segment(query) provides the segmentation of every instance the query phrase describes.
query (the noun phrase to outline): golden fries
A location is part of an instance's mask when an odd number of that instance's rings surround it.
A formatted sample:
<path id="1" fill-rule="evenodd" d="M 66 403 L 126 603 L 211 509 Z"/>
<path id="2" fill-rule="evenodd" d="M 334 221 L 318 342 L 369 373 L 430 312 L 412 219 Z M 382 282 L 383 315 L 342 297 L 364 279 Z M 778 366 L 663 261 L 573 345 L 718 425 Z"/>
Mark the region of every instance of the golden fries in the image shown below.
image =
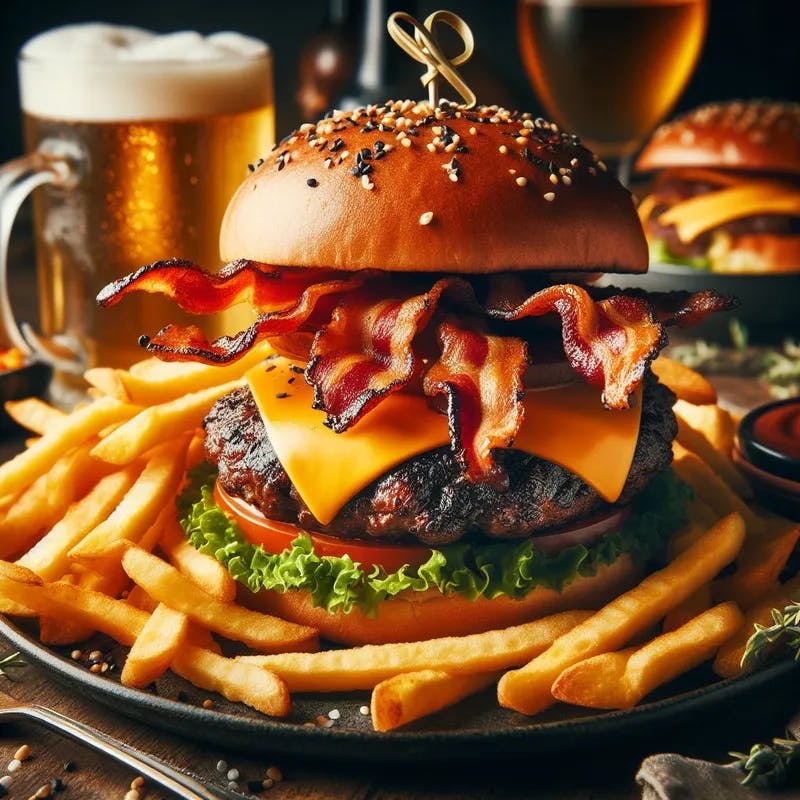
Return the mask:
<path id="1" fill-rule="evenodd" d="M 99 442 L 92 451 L 92 457 L 119 465 L 128 464 L 165 440 L 171 438 L 176 430 L 184 431 L 193 430 L 199 426 L 213 403 L 223 395 L 242 385 L 242 380 L 237 380 L 184 396 L 167 403 L 147 408 L 121 425 Z"/>
<path id="2" fill-rule="evenodd" d="M 70 415 L 70 425 L 62 424 L 49 431 L 34 444 L 0 467 L 0 497 L 20 491 L 51 469 L 58 459 L 74 447 L 82 445 L 110 424 L 130 418 L 140 409 L 136 406 L 121 403 L 108 397 L 91 403 Z"/>
<path id="3" fill-rule="evenodd" d="M 371 697 L 371 716 L 374 729 L 378 731 L 388 731 L 445 708 L 495 683 L 499 677 L 499 673 L 458 675 L 436 670 L 424 670 L 416 672 L 400 674 L 376 684 Z"/>
<path id="4" fill-rule="evenodd" d="M 498 685 L 498 698 L 501 705 L 528 714 L 533 714 L 552 705 L 551 687 L 562 671 L 589 657 L 618 649 L 631 639 L 637 632 L 648 628 L 717 574 L 719 570 L 734 559 L 742 545 L 745 533 L 743 520 L 738 514 L 732 514 L 718 522 L 700 539 L 663 569 L 648 576 L 637 586 L 617 598 L 582 623 L 560 637 L 544 652 L 521 669 L 505 673 Z"/>
<path id="5" fill-rule="evenodd" d="M 674 406 L 674 413 L 687 424 L 700 433 L 711 443 L 715 450 L 724 456 L 729 457 L 734 444 L 737 423 L 729 412 L 718 405 L 696 405 L 679 399 Z"/>
<path id="6" fill-rule="evenodd" d="M 8 416 L 21 426 L 37 434 L 43 435 L 54 427 L 64 422 L 68 418 L 65 413 L 38 398 L 33 397 L 20 400 L 6 402 L 4 407 Z"/>
<path id="7" fill-rule="evenodd" d="M 448 637 L 418 642 L 370 645 L 343 650 L 331 650 L 308 654 L 292 653 L 270 656 L 244 656 L 239 659 L 269 669 L 286 681 L 290 691 L 343 691 L 372 688 L 382 681 L 401 673 L 430 669 L 458 674 L 470 674 L 492 672 L 523 663 L 547 648 L 554 639 L 590 616 L 588 611 L 568 611 L 518 626 L 460 637 Z"/>
<path id="8" fill-rule="evenodd" d="M 131 547 L 122 557 L 122 564 L 127 574 L 155 600 L 183 613 L 200 624 L 227 637 L 244 643 L 260 652 L 277 652 L 289 650 L 307 651 L 319 647 L 315 630 L 229 603 L 223 603 L 201 589 L 169 564 L 139 548 Z"/>
<path id="9" fill-rule="evenodd" d="M 265 669 L 221 656 L 212 651 L 194 646 L 188 646 L 179 650 L 172 663 L 172 667 L 175 672 L 201 688 L 218 692 L 232 702 L 242 702 L 270 716 L 286 716 L 291 708 L 290 696 L 285 684 L 274 674 Z"/>
<path id="10" fill-rule="evenodd" d="M 716 390 L 706 378 L 694 370 L 668 357 L 661 355 L 652 362 L 651 367 L 653 372 L 659 379 L 663 383 L 675 393 L 679 399 L 695 405 L 706 405 L 715 404 L 717 400 Z"/>
<path id="11" fill-rule="evenodd" d="M 654 689 L 712 657 L 714 653 L 741 625 L 743 617 L 735 603 L 725 603 L 702 613 L 681 627 L 657 637 L 640 648 L 621 652 L 601 654 L 579 662 L 561 672 L 552 686 L 552 694 L 556 699 L 577 705 L 608 709 L 631 708 Z"/>
<path id="12" fill-rule="evenodd" d="M 189 623 L 185 615 L 161 604 L 155 608 L 130 649 L 120 679 L 124 686 L 145 687 L 162 675 L 176 656 L 187 635 Z"/>
<path id="13" fill-rule="evenodd" d="M 137 542 L 165 508 L 171 506 L 183 476 L 183 462 L 188 441 L 184 436 L 179 442 L 167 442 L 154 449 L 150 458 L 131 488 L 113 512 L 69 552 L 72 559 L 90 560 L 98 557 L 102 558 L 109 545 L 122 540 Z"/>
<path id="14" fill-rule="evenodd" d="M 711 608 L 712 602 L 711 584 L 704 584 L 677 606 L 667 613 L 662 624 L 662 632 L 668 632 L 681 627 L 694 618 Z"/>
<path id="15" fill-rule="evenodd" d="M 236 583 L 226 568 L 217 560 L 196 550 L 184 535 L 173 515 L 167 522 L 160 543 L 161 549 L 171 562 L 176 567 L 199 587 L 220 601 L 230 603 L 234 601 L 236 596 Z"/>
<path id="16" fill-rule="evenodd" d="M 750 532 L 763 532 L 765 524 L 723 480 L 717 476 L 708 464 L 695 454 L 687 450 L 676 441 L 673 445 L 674 458 L 673 468 L 684 481 L 689 484 L 699 497 L 721 516 L 736 512 L 743 517 Z"/>

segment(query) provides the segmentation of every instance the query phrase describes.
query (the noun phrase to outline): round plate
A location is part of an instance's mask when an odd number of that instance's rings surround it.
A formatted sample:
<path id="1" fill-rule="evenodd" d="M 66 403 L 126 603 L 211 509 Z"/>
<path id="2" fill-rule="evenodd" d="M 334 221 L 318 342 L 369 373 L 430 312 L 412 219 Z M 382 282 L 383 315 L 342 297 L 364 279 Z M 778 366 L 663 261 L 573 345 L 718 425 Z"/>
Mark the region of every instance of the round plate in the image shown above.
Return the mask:
<path id="1" fill-rule="evenodd" d="M 498 708 L 494 691 L 487 691 L 398 731 L 380 734 L 372 730 L 369 718 L 359 711 L 369 703 L 369 692 L 294 697 L 292 716 L 286 720 L 274 720 L 239 704 L 233 704 L 215 696 L 213 708 L 204 709 L 201 702 L 208 695 L 168 672 L 149 692 L 124 687 L 115 678 L 117 671 L 95 675 L 69 658 L 69 649 L 48 649 L 35 640 L 33 634 L 0 617 L 0 631 L 29 661 L 37 663 L 70 689 L 140 721 L 192 739 L 261 754 L 297 755 L 314 760 L 361 763 L 380 763 L 418 767 L 460 762 L 495 761 L 571 753 L 597 747 L 597 742 L 614 742 L 614 747 L 632 747 L 644 740 L 657 749 L 677 727 L 694 728 L 703 715 L 724 709 L 726 714 L 746 707 L 762 718 L 766 710 L 765 698 L 778 699 L 786 708 L 795 694 L 799 666 L 794 662 L 782 662 L 735 680 L 717 681 L 708 669 L 694 671 L 664 689 L 661 696 L 628 711 L 587 714 L 586 710 L 559 705 L 533 718 Z M 336 707 L 342 717 L 329 729 L 312 723 Z M 83 648 L 98 646 L 108 653 L 110 640 L 97 641 Z M 121 664 L 124 649 L 111 655 Z"/>
<path id="2" fill-rule="evenodd" d="M 745 325 L 753 343 L 780 342 L 789 337 L 800 338 L 800 316 L 797 312 L 797 298 L 800 294 L 800 273 L 776 273 L 759 275 L 735 273 L 716 273 L 680 265 L 656 263 L 650 265 L 648 272 L 640 275 L 626 274 L 606 274 L 597 283 L 602 286 L 617 286 L 621 288 L 640 288 L 654 292 L 682 290 L 696 292 L 711 288 L 723 294 L 738 297 L 740 307 L 731 312 L 711 315 L 704 323 L 690 329 L 692 336 L 730 345 L 729 322 L 734 317 Z"/>

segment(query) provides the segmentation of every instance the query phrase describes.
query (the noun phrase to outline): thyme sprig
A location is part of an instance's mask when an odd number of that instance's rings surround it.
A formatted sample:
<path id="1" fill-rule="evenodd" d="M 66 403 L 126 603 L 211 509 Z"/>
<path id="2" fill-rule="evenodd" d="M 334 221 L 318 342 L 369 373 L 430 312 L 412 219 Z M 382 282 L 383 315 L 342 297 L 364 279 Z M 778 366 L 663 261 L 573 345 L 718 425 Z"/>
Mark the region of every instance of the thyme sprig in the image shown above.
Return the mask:
<path id="1" fill-rule="evenodd" d="M 741 662 L 743 667 L 755 666 L 764 660 L 769 650 L 779 642 L 783 642 L 790 650 L 794 651 L 795 660 L 800 660 L 800 602 L 792 602 L 783 609 L 773 609 L 771 613 L 773 624 L 768 626 L 755 623 L 755 630 L 747 642 Z"/>
<path id="2" fill-rule="evenodd" d="M 739 764 L 746 774 L 741 781 L 741 785 L 747 785 L 757 782 L 770 788 L 778 788 L 787 784 L 800 763 L 800 742 L 793 740 L 775 738 L 771 745 L 761 744 L 756 744 L 752 746 L 748 754 L 731 751 L 730 755 L 737 759 Z"/>

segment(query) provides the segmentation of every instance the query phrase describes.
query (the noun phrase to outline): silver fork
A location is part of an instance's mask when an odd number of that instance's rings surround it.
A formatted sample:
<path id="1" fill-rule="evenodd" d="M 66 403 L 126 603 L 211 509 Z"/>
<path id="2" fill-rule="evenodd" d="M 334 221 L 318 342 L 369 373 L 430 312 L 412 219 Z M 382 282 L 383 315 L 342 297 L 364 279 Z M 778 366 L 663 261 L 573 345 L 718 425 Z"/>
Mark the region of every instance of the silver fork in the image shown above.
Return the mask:
<path id="1" fill-rule="evenodd" d="M 242 795 L 225 789 L 204 784 L 200 780 L 87 725 L 72 719 L 44 706 L 22 704 L 7 694 L 0 692 L 0 721 L 31 720 L 48 728 L 70 737 L 91 748 L 104 754 L 125 765 L 149 781 L 170 791 L 183 800 L 241 800 Z"/>

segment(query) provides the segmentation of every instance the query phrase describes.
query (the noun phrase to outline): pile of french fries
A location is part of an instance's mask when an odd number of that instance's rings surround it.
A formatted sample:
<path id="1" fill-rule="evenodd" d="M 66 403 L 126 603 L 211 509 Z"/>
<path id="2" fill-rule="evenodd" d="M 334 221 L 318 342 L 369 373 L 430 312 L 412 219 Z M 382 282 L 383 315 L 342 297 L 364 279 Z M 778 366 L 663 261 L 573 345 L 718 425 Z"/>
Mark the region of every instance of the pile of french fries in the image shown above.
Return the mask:
<path id="1" fill-rule="evenodd" d="M 750 488 L 729 459 L 736 421 L 716 403 L 715 391 L 702 376 L 662 356 L 653 369 L 678 395 L 674 470 L 694 489 L 690 523 L 671 540 L 671 562 L 598 611 L 569 611 L 513 627 L 460 637 L 320 651 L 317 631 L 239 605 L 235 582 L 220 562 L 193 549 L 179 526 L 174 502 L 186 480 L 186 471 L 203 459 L 202 420 L 215 400 L 242 383 L 244 373 L 272 352 L 263 344 L 232 366 L 221 367 L 142 360 L 128 370 L 92 369 L 85 375 L 92 387 L 88 401 L 67 415 L 35 398 L 6 404 L 9 415 L 32 433 L 23 451 L 0 469 L 0 612 L 15 617 L 38 617 L 41 642 L 62 647 L 83 641 L 98 631 L 130 648 L 120 678 L 126 686 L 147 687 L 169 668 L 199 687 L 277 717 L 290 713 L 291 693 L 372 690 L 371 715 L 375 730 L 393 730 L 495 684 L 500 705 L 532 715 L 559 701 L 592 708 L 629 708 L 678 675 L 712 658 L 715 672 L 724 678 L 740 674 L 742 653 L 755 623 L 768 624 L 771 610 L 800 596 L 800 576 L 782 584 L 778 580 L 800 535 L 800 526 L 753 507 Z M 219 638 L 247 645 L 250 655 L 224 656 Z"/>

